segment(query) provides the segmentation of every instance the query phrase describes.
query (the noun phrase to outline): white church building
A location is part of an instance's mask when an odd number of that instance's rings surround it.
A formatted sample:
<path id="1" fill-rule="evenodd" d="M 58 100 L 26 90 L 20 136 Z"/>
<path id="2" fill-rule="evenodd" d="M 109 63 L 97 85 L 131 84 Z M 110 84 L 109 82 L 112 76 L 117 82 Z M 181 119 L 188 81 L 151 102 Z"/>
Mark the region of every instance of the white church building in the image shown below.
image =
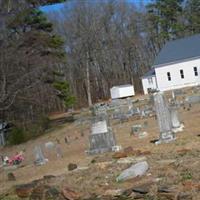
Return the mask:
<path id="1" fill-rule="evenodd" d="M 195 86 L 200 84 L 200 34 L 180 39 L 167 42 L 161 50 L 156 58 L 153 66 L 151 70 L 145 74 L 142 78 L 142 82 L 144 94 L 148 94 L 149 91 L 153 90 L 164 91 L 177 89 L 191 86 Z"/>

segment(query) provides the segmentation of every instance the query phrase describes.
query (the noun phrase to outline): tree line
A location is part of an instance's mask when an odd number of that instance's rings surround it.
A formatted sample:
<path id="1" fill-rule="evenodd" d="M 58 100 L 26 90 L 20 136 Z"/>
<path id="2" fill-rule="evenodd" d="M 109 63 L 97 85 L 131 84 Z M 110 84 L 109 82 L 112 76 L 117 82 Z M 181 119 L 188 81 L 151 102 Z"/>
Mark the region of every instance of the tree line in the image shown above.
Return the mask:
<path id="1" fill-rule="evenodd" d="M 67 58 L 63 68 L 66 80 L 68 80 L 72 90 L 77 99 L 79 106 L 89 105 L 100 100 L 109 98 L 110 94 L 109 90 L 112 86 L 129 83 L 134 85 L 137 93 L 141 93 L 142 89 L 140 77 L 151 68 L 155 57 L 162 47 L 167 41 L 194 34 L 199 33 L 200 23 L 200 1 L 196 0 L 156 0 L 146 5 L 142 3 L 138 4 L 130 3 L 130 1 L 112 0 L 90 1 L 73 1 L 69 1 L 61 11 L 48 13 L 49 19 L 53 22 L 56 32 L 64 38 Z"/>
<path id="2" fill-rule="evenodd" d="M 47 17 L 39 10 L 39 6 L 51 4 L 58 2 L 63 2 L 63 0 L 0 0 L 0 114 L 0 119 L 10 120 L 19 125 L 26 128 L 33 124 L 40 126 L 41 121 L 51 112 L 60 110 L 61 111 L 71 106 L 76 101 L 75 107 L 91 106 L 93 103 L 110 98 L 110 88 L 115 85 L 126 84 L 133 84 L 137 93 L 142 93 L 141 81 L 140 77 L 151 68 L 155 57 L 164 44 L 168 41 L 190 35 L 199 33 L 200 29 L 200 0 L 155 0 L 147 4 L 142 3 L 142 1 L 138 4 L 124 0 L 103 0 L 99 1 L 87 0 L 68 0 L 65 4 L 64 8 L 56 12 L 51 12 L 47 13 Z"/>
<path id="3" fill-rule="evenodd" d="M 64 99 L 68 89 L 60 73 L 60 65 L 65 62 L 64 40 L 53 32 L 53 26 L 38 8 L 40 5 L 51 4 L 59 1 L 47 0 L 25 0 L 1 0 L 0 3 L 0 82 L 0 123 L 3 121 L 8 121 L 13 123 L 23 129 L 28 129 L 34 133 L 39 131 L 46 123 L 46 117 L 47 113 L 57 110 L 61 110 L 64 106 L 62 100 Z"/>

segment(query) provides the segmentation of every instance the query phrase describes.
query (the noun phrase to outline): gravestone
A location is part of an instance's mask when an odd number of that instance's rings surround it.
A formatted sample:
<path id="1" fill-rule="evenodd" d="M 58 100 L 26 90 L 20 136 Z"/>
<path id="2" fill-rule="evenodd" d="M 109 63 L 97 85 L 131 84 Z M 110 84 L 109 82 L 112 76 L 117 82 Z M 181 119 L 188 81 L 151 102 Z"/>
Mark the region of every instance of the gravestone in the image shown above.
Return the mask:
<path id="1" fill-rule="evenodd" d="M 4 146 L 5 144 L 5 136 L 3 130 L 2 133 L 0 129 L 0 146 Z"/>
<path id="2" fill-rule="evenodd" d="M 163 93 L 161 92 L 159 92 L 154 94 L 154 103 L 157 119 L 160 131 L 160 136 L 159 141 L 156 142 L 156 144 L 163 143 L 167 143 L 175 139 L 175 137 L 173 131 L 172 122 L 169 108 Z"/>
<path id="3" fill-rule="evenodd" d="M 49 150 L 53 149 L 55 146 L 55 144 L 54 143 L 50 141 L 50 142 L 45 143 L 45 148 L 47 148 Z"/>
<path id="4" fill-rule="evenodd" d="M 185 102 L 188 102 L 186 103 L 191 104 L 200 103 L 200 96 L 188 96 L 187 98 L 186 96 Z"/>
<path id="5" fill-rule="evenodd" d="M 40 146 L 35 146 L 34 150 L 35 158 L 34 164 L 37 165 L 42 165 L 44 164 L 49 160 L 45 159 L 44 155 Z"/>
<path id="6" fill-rule="evenodd" d="M 171 106 L 170 108 L 170 112 L 172 124 L 173 132 L 176 132 L 174 133 L 182 131 L 184 127 L 183 124 L 181 124 L 180 120 L 179 122 L 177 107 L 175 106 Z"/>
<path id="7" fill-rule="evenodd" d="M 105 116 L 100 115 L 102 116 L 97 116 L 93 118 L 92 123 L 91 130 L 91 134 L 89 137 L 89 141 L 90 145 L 88 153 L 91 154 L 95 154 L 102 153 L 110 151 L 112 151 L 113 147 L 116 146 L 116 143 L 114 135 L 112 132 L 111 126 L 110 128 L 109 126 L 109 122 L 108 117 L 104 115 Z"/>

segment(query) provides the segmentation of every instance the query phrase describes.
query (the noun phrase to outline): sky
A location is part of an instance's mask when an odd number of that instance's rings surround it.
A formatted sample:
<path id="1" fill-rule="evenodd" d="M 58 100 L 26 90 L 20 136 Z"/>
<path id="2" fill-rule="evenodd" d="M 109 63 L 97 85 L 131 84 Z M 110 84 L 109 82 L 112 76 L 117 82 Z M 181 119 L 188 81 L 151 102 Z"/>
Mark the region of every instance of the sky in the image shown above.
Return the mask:
<path id="1" fill-rule="evenodd" d="M 56 4 L 47 6 L 44 6 L 40 8 L 43 12 L 48 12 L 46 13 L 54 11 L 58 11 L 64 7 L 64 3 L 60 3 Z M 120 0 L 123 1 L 132 2 L 136 4 L 139 4 L 142 0 Z M 153 0 L 143 0 L 144 4 L 145 3 L 148 3 L 152 1 Z M 95 0 L 88 0 L 92 2 L 93 1 Z M 85 1 L 83 0 L 78 0 L 81 1 Z M 100 1 L 102 0 L 97 0 Z"/>

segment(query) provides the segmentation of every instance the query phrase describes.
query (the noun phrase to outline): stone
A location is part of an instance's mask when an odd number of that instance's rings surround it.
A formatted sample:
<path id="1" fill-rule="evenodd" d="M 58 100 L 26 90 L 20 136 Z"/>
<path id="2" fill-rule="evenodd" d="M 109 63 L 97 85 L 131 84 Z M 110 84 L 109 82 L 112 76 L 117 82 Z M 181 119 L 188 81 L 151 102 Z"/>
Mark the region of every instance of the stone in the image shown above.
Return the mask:
<path id="1" fill-rule="evenodd" d="M 58 200 L 56 199 L 60 200 L 60 196 L 59 198 L 60 194 L 60 193 L 58 189 L 54 187 L 52 187 L 46 190 L 48 191 L 45 191 L 44 198 L 45 199 L 49 199 Z"/>
<path id="2" fill-rule="evenodd" d="M 116 179 L 117 182 L 122 181 L 123 181 L 134 178 L 138 176 L 140 176 L 144 175 L 149 168 L 149 166 L 147 162 L 145 161 L 141 162 L 139 162 L 133 165 L 127 169 L 123 171 L 122 172 Z"/>
<path id="3" fill-rule="evenodd" d="M 112 146 L 112 151 L 114 152 L 118 152 L 123 149 L 122 148 L 120 145 L 114 145 L 116 146 Z"/>
<path id="4" fill-rule="evenodd" d="M 57 177 L 53 175 L 45 175 L 42 177 L 46 180 L 52 179 Z"/>
<path id="5" fill-rule="evenodd" d="M 157 119 L 160 131 L 160 137 L 158 142 L 156 142 L 156 144 L 165 143 L 167 143 L 174 140 L 175 138 L 175 136 L 172 130 L 173 129 L 172 124 L 171 116 L 170 113 L 169 108 L 163 93 L 161 92 L 159 92 L 154 94 L 154 104 L 156 112 Z"/>
<path id="6" fill-rule="evenodd" d="M 130 156 L 131 155 L 135 154 L 134 153 L 134 151 L 132 147 L 130 146 L 125 148 L 124 149 L 124 153 L 125 153 Z"/>
<path id="7" fill-rule="evenodd" d="M 106 190 L 104 194 L 106 196 L 113 196 L 111 197 L 121 196 L 123 194 L 123 190 L 121 189 L 114 189 L 116 190 L 112 189 L 108 189 L 110 190 Z"/>
<path id="8" fill-rule="evenodd" d="M 122 152 L 118 152 L 114 153 L 112 157 L 115 159 L 118 159 L 127 157 L 127 153 L 120 151 Z"/>
<path id="9" fill-rule="evenodd" d="M 71 171 L 77 168 L 77 165 L 73 163 L 69 163 L 68 166 L 68 170 Z"/>
<path id="10" fill-rule="evenodd" d="M 180 123 L 182 122 L 179 121 L 178 115 L 177 108 L 174 106 L 170 108 L 170 112 L 172 124 L 172 128 L 174 133 L 183 131 L 184 125 Z"/>
<path id="11" fill-rule="evenodd" d="M 142 185 L 132 188 L 132 191 L 136 193 L 145 194 L 149 193 L 150 189 L 149 191 L 150 187 L 150 185 Z"/>
<path id="12" fill-rule="evenodd" d="M 146 129 L 147 127 L 148 129 L 148 121 L 144 121 L 143 127 Z"/>
<path id="13" fill-rule="evenodd" d="M 49 159 L 45 159 L 44 155 L 40 146 L 35 146 L 34 151 L 35 155 L 35 159 L 34 164 L 37 165 L 41 165 L 45 164 L 48 160 Z"/>
<path id="14" fill-rule="evenodd" d="M 62 195 L 68 200 L 76 200 L 80 198 L 80 194 L 70 189 L 69 187 L 65 186 L 62 190 Z"/>
<path id="15" fill-rule="evenodd" d="M 60 143 L 58 142 L 56 145 L 56 156 L 59 158 L 63 158 L 63 153 L 62 148 Z"/>
<path id="16" fill-rule="evenodd" d="M 95 163 L 95 164 L 98 168 L 103 170 L 104 169 L 108 168 L 108 166 L 112 164 L 112 161 L 106 161 L 108 162 L 103 162 Z"/>
<path id="17" fill-rule="evenodd" d="M 89 137 L 89 143 L 90 145 L 88 153 L 91 154 L 95 154 L 107 152 L 112 151 L 113 146 L 116 146 L 116 141 L 113 133 L 111 127 L 109 127 L 109 121 L 107 116 L 96 116 L 92 121 L 91 135 Z"/>
<path id="18" fill-rule="evenodd" d="M 167 200 L 176 200 L 176 198 L 178 191 L 177 187 L 173 187 L 172 185 L 172 187 L 164 186 L 159 186 L 157 191 L 158 193 L 158 197 L 164 200 L 166 199 Z"/>
<path id="19" fill-rule="evenodd" d="M 29 184 L 17 185 L 15 190 L 18 197 L 23 198 L 29 197 L 33 190 L 35 186 L 35 184 L 31 183 Z"/>
<path id="20" fill-rule="evenodd" d="M 195 96 L 197 95 L 193 96 L 190 96 L 186 97 L 185 101 L 189 104 L 193 104 L 198 103 L 200 102 L 200 96 Z"/>
<path id="21" fill-rule="evenodd" d="M 159 186 L 158 188 L 158 192 L 161 193 L 175 193 L 176 192 L 176 188 L 164 186 Z"/>
<path id="22" fill-rule="evenodd" d="M 50 188 L 44 185 L 39 185 L 33 189 L 30 196 L 30 200 L 42 200 L 43 198 L 44 193 L 46 189 L 48 189 Z"/>
<path id="23" fill-rule="evenodd" d="M 8 181 L 16 181 L 16 179 L 15 175 L 11 172 L 10 171 L 7 175 L 8 179 Z"/>
<path id="24" fill-rule="evenodd" d="M 45 148 L 49 149 L 49 150 L 54 148 L 55 144 L 54 143 L 50 141 L 50 142 L 45 143 Z"/>
<path id="25" fill-rule="evenodd" d="M 193 198 L 192 194 L 191 194 L 187 192 L 180 192 L 177 197 L 177 200 L 193 200 Z"/>

